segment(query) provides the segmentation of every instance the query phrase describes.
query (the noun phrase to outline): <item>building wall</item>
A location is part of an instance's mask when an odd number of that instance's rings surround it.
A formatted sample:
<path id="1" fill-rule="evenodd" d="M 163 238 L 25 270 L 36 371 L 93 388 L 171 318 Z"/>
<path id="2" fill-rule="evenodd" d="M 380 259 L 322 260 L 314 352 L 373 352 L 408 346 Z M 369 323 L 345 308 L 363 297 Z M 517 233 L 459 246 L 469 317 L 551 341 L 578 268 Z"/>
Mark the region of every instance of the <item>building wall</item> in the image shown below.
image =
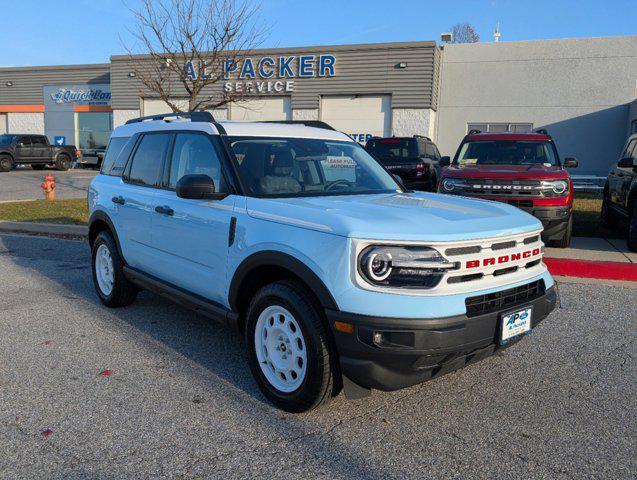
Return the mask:
<path id="1" fill-rule="evenodd" d="M 0 68 L 0 105 L 43 105 L 43 89 L 44 85 L 109 83 L 110 72 L 110 64 L 93 64 L 91 65 L 51 66 L 33 67 L 20 67 Z M 11 82 L 13 86 L 6 86 L 7 82 Z"/>
<path id="2" fill-rule="evenodd" d="M 433 138 L 435 133 L 435 124 L 436 112 L 430 109 L 407 109 L 395 108 L 392 112 L 392 134 L 396 136 L 409 136 L 417 134 Z"/>
<path id="3" fill-rule="evenodd" d="M 30 134 L 44 134 L 45 132 L 44 113 L 37 112 L 35 113 L 7 113 L 7 133 Z"/>
<path id="4" fill-rule="evenodd" d="M 438 86 L 435 72 L 436 64 L 439 60 L 439 50 L 433 41 L 428 42 L 408 42 L 274 49 L 252 51 L 250 57 L 254 59 L 269 56 L 275 58 L 279 56 L 310 54 L 334 54 L 335 60 L 335 77 L 294 78 L 294 90 L 291 94 L 292 109 L 314 110 L 319 108 L 320 95 L 375 94 L 391 94 L 393 108 L 436 108 Z M 132 109 L 139 108 L 140 97 L 153 97 L 152 92 L 147 92 L 144 86 L 136 78 L 130 77 L 131 67 L 127 56 L 112 56 L 111 61 L 111 87 L 113 98 L 112 105 L 114 109 Z M 224 81 L 220 82 L 203 91 L 204 96 L 220 96 Z M 183 95 L 176 86 L 174 93 L 176 97 Z M 401 62 L 407 63 L 406 69 L 396 67 Z"/>
<path id="5" fill-rule="evenodd" d="M 610 164 L 615 161 L 625 141 L 630 102 L 634 101 L 637 78 L 637 36 L 621 37 L 445 45 L 442 55 L 440 94 L 438 109 L 437 143 L 442 154 L 453 155 L 466 131 L 468 123 L 501 122 L 531 122 L 535 128 L 546 128 L 556 141 L 561 157 L 574 156 L 580 161 L 580 167 L 572 173 L 606 175 Z"/>

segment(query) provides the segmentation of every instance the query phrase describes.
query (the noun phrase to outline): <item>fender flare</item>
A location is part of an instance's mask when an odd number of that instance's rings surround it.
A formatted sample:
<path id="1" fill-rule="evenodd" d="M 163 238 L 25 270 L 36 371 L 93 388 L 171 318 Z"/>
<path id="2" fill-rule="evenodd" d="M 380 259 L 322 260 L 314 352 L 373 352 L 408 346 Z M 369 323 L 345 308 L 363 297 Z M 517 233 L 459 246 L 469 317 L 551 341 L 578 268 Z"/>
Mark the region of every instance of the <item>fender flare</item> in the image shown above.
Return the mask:
<path id="1" fill-rule="evenodd" d="M 11 161 L 15 161 L 15 158 L 12 152 L 8 150 L 2 150 L 1 152 L 0 150 L 0 155 L 4 155 L 8 156 L 13 160 Z"/>
<path id="2" fill-rule="evenodd" d="M 108 215 L 105 211 L 101 210 L 95 210 L 91 215 L 88 223 L 89 225 L 89 233 L 88 240 L 92 247 L 91 231 L 93 224 L 97 221 L 102 221 L 107 224 L 111 233 L 113 237 L 120 257 L 124 262 L 126 264 L 125 258 L 123 254 L 117 232 L 113 223 Z"/>
<path id="3" fill-rule="evenodd" d="M 241 285 L 253 269 L 264 266 L 272 265 L 284 268 L 297 276 L 308 285 L 308 286 L 317 297 L 323 307 L 334 310 L 338 310 L 338 306 L 329 290 L 315 272 L 302 262 L 288 254 L 279 251 L 271 250 L 267 250 L 252 254 L 243 260 L 236 269 L 230 284 L 228 295 L 229 305 L 233 311 L 237 311 L 238 296 Z"/>

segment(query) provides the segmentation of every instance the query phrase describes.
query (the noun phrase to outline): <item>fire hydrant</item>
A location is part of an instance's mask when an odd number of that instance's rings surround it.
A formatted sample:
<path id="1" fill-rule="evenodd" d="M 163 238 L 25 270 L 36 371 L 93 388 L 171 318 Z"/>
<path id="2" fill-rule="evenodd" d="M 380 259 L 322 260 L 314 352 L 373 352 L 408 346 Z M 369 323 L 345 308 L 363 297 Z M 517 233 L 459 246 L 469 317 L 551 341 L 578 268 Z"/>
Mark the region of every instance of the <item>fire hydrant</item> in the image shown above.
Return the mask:
<path id="1" fill-rule="evenodd" d="M 46 200 L 55 200 L 55 180 L 54 176 L 49 172 L 45 177 L 43 183 L 42 181 L 41 188 L 43 189 Z"/>

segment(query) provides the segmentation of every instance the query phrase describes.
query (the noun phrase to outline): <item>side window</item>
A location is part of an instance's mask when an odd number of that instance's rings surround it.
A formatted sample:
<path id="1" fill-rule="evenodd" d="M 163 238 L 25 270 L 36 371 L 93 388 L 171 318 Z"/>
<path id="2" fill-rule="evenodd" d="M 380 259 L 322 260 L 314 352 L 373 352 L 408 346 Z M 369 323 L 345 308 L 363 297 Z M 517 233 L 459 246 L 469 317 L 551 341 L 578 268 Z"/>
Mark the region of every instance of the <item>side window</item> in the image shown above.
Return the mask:
<path id="1" fill-rule="evenodd" d="M 433 148 L 434 152 L 435 158 L 439 160 L 441 157 L 440 153 L 435 144 L 431 144 Z"/>
<path id="2" fill-rule="evenodd" d="M 110 140 L 103 159 L 101 173 L 109 175 L 121 175 L 127 158 L 127 156 L 117 162 L 119 156 L 130 137 L 112 137 Z"/>
<path id="3" fill-rule="evenodd" d="M 22 147 L 30 147 L 31 145 L 31 141 L 29 137 L 27 136 L 22 136 L 18 141 L 17 146 Z"/>
<path id="4" fill-rule="evenodd" d="M 33 147 L 34 146 L 40 147 L 48 145 L 47 144 L 45 138 L 41 136 L 34 136 L 32 137 L 31 138 Z"/>
<path id="5" fill-rule="evenodd" d="M 623 155 L 622 154 L 622 158 L 631 158 L 636 159 L 637 157 L 637 140 L 632 140 L 628 145 Z"/>
<path id="6" fill-rule="evenodd" d="M 426 143 L 426 156 L 429 158 L 436 158 L 436 155 L 433 146 L 434 145 L 430 143 Z"/>
<path id="7" fill-rule="evenodd" d="M 221 164 L 218 156 L 209 138 L 202 134 L 190 134 L 185 133 L 176 135 L 170 167 L 168 187 L 175 190 L 177 182 L 185 175 L 192 174 L 201 174 L 208 175 L 214 182 L 216 192 L 224 191 L 225 185 L 222 181 Z"/>
<path id="8" fill-rule="evenodd" d="M 167 134 L 148 134 L 143 136 L 133 157 L 127 180 L 132 183 L 136 183 L 141 185 L 154 186 L 158 185 L 160 174 L 163 164 L 163 159 L 170 142 L 171 135 Z"/>

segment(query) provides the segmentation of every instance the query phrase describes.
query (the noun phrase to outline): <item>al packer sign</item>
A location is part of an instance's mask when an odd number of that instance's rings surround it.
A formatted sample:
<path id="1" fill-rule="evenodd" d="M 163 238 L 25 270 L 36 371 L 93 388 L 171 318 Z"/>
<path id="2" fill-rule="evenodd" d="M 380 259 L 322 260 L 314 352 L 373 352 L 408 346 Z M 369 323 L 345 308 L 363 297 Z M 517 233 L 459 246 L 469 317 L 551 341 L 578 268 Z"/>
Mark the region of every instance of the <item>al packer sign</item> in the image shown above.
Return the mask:
<path id="1" fill-rule="evenodd" d="M 226 81 L 223 86 L 224 92 L 242 92 L 254 94 L 259 94 L 293 92 L 295 79 L 325 77 L 335 77 L 336 56 L 329 54 L 311 55 L 266 56 L 258 58 L 245 58 L 239 61 L 227 60 L 223 63 L 223 71 Z M 201 75 L 208 75 L 207 69 L 200 64 L 197 69 L 192 62 L 188 62 L 185 67 L 185 72 L 188 77 L 194 80 Z"/>

